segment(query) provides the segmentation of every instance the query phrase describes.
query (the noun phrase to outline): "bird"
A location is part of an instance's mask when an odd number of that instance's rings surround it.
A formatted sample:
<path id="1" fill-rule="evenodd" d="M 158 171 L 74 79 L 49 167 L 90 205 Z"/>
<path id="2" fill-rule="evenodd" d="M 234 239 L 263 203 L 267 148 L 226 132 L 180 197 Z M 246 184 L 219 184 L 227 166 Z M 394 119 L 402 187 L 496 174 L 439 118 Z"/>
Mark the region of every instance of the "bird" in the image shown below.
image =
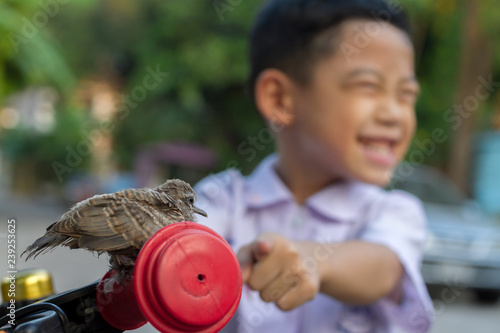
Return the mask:
<path id="1" fill-rule="evenodd" d="M 114 193 L 97 195 L 77 203 L 56 222 L 47 227 L 45 234 L 36 240 L 21 255 L 27 254 L 26 260 L 51 251 L 60 245 L 74 249 L 84 249 L 98 254 L 109 253 L 110 271 L 117 271 L 117 283 L 127 277 L 132 277 L 136 259 L 141 249 L 148 239 L 163 227 L 174 223 L 187 221 L 196 222 L 195 213 L 207 217 L 206 212 L 194 205 L 197 198 L 195 192 L 189 184 L 179 179 L 170 179 L 160 186 L 153 188 L 130 189 L 119 191 Z"/>

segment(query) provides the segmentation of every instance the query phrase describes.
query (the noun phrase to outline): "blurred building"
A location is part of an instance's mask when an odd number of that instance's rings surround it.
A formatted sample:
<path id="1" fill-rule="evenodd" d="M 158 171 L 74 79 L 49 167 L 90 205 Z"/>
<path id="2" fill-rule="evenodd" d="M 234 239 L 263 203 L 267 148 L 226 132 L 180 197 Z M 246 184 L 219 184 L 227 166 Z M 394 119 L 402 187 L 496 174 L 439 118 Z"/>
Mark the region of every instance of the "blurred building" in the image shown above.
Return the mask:
<path id="1" fill-rule="evenodd" d="M 4 130 L 21 129 L 34 134 L 43 134 L 50 133 L 54 128 L 56 123 L 55 114 L 55 106 L 59 99 L 59 95 L 57 91 L 50 87 L 31 87 L 6 98 L 0 110 L 0 135 Z M 14 187 L 21 192 L 28 192 L 35 187 L 36 180 L 32 169 L 34 166 L 28 163 L 14 167 L 12 163 L 0 149 L 0 191 L 7 191 Z"/>

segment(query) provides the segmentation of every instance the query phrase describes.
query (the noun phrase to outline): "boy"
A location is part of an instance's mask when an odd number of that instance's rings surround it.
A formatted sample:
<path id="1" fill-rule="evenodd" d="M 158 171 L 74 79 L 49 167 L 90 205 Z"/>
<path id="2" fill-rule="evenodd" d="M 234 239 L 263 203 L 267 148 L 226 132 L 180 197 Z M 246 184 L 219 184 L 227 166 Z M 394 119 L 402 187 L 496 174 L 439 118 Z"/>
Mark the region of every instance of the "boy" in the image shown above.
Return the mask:
<path id="1" fill-rule="evenodd" d="M 387 184 L 396 165 L 405 155 L 415 130 L 415 104 L 420 91 L 414 72 L 414 53 L 405 18 L 400 9 L 390 6 L 382 0 L 272 0 L 266 4 L 257 19 L 251 38 L 251 74 L 250 83 L 257 108 L 276 135 L 277 153 L 265 159 L 249 177 L 244 177 L 234 169 L 204 180 L 197 187 L 199 206 L 207 211 L 209 219 L 202 221 L 225 237 L 237 252 L 245 284 L 238 313 L 225 331 L 257 332 L 387 332 L 397 325 L 407 332 L 426 332 L 430 327 L 432 306 L 419 271 L 422 247 L 425 239 L 425 219 L 421 205 L 414 197 L 399 191 L 386 192 L 381 188 Z"/>

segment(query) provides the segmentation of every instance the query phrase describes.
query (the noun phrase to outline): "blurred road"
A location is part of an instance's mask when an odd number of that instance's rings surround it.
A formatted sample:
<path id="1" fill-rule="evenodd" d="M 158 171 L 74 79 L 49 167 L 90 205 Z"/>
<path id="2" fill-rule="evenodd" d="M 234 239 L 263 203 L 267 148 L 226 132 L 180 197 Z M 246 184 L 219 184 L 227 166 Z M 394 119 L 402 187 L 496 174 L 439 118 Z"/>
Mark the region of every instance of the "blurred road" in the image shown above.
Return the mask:
<path id="1" fill-rule="evenodd" d="M 4 195 L 0 193 L 0 248 L 0 275 L 3 276 L 7 270 L 6 247 L 7 222 L 8 218 L 16 218 L 17 238 L 17 256 L 38 237 L 42 235 L 46 227 L 59 218 L 69 207 L 48 198 L 27 199 Z M 100 279 L 107 269 L 107 257 L 103 256 L 100 258 L 84 251 L 72 251 L 68 249 L 58 249 L 51 253 L 40 256 L 28 262 L 18 259 L 17 266 L 18 270 L 22 269 L 43 267 L 51 272 L 54 280 L 54 289 L 58 292 L 80 287 Z M 500 303 L 492 305 L 482 305 L 475 303 L 472 293 L 464 292 L 453 302 L 437 309 L 437 315 L 433 333 L 466 333 L 475 332 L 488 333 L 500 332 Z M 144 333 L 157 332 L 148 325 L 134 332 Z"/>
<path id="2" fill-rule="evenodd" d="M 473 332 L 490 333 L 495 333 L 500 332 L 500 302 L 492 305 L 479 304 L 475 301 L 473 293 L 467 292 L 459 296 L 455 302 L 444 306 L 437 310 L 436 317 L 436 321 L 432 331 L 434 333 L 446 333 L 450 332 L 457 333 L 469 333 Z"/>

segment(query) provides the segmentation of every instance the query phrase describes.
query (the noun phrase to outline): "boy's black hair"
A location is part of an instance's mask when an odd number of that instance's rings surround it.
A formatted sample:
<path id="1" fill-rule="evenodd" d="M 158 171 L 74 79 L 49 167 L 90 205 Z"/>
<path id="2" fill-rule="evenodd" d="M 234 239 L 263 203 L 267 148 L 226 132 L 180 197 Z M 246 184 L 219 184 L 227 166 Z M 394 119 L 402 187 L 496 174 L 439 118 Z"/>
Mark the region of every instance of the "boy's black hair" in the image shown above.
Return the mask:
<path id="1" fill-rule="evenodd" d="M 409 23 L 400 5 L 391 4 L 383 0 L 271 0 L 264 5 L 257 18 L 251 34 L 250 45 L 250 55 L 251 71 L 248 85 L 249 93 L 253 98 L 256 81 L 260 73 L 269 68 L 277 68 L 298 82 L 304 84 L 308 82 L 312 66 L 323 57 L 331 54 L 335 45 L 333 41 L 338 34 L 335 28 L 348 19 L 356 19 L 363 18 L 390 23 L 410 35 Z M 331 32 L 322 37 L 323 32 Z"/>

